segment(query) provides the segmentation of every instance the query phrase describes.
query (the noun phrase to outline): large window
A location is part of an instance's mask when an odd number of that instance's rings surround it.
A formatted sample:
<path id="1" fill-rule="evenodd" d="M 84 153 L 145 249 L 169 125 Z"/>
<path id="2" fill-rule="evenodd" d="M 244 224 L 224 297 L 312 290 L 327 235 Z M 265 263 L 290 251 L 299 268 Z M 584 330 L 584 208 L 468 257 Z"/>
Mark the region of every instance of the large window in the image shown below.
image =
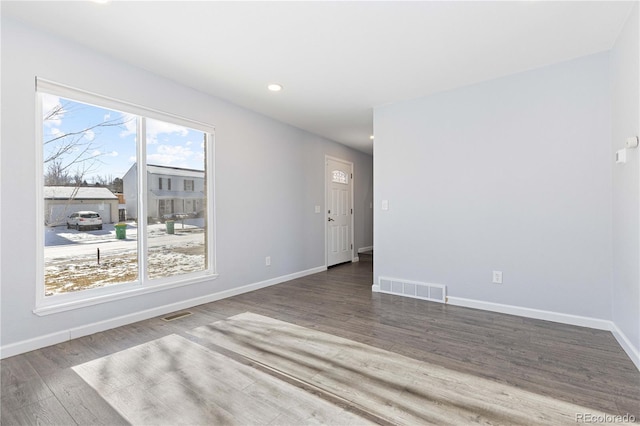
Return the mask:
<path id="1" fill-rule="evenodd" d="M 195 282 L 214 274 L 213 240 L 212 153 L 213 149 L 212 128 L 206 125 L 38 80 L 38 105 L 41 109 L 42 187 L 43 259 L 43 278 L 38 288 L 38 306 L 44 307 L 128 294 Z"/>

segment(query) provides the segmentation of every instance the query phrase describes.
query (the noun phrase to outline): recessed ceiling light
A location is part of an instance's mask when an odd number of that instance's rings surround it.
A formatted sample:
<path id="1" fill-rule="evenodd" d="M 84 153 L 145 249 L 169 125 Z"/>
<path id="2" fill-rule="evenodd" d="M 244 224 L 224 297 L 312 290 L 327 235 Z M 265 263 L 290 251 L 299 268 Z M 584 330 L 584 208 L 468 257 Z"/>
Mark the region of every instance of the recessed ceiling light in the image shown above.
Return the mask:
<path id="1" fill-rule="evenodd" d="M 95 3 L 101 4 L 105 4 L 110 2 L 110 0 L 91 0 Z"/>
<path id="2" fill-rule="evenodd" d="M 274 83 L 267 85 L 268 89 L 268 90 L 276 92 L 280 91 L 283 89 L 282 85 Z"/>

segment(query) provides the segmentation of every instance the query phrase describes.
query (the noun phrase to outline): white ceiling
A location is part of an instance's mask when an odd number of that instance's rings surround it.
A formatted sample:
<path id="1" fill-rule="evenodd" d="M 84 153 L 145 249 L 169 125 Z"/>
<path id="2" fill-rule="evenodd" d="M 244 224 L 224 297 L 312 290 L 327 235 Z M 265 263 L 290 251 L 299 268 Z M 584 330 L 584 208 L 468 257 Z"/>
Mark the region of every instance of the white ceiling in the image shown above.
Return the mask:
<path id="1" fill-rule="evenodd" d="M 372 153 L 373 107 L 401 100 L 414 98 L 610 49 L 634 2 L 550 2 L 544 1 L 478 2 L 442 1 L 400 2 L 396 1 L 312 2 L 113 1 L 104 5 L 91 2 L 22 2 L 2 1 L 2 15 L 11 17 L 188 86 L 368 153 Z M 283 84 L 284 90 L 278 93 L 267 92 L 266 85 L 272 82 Z"/>

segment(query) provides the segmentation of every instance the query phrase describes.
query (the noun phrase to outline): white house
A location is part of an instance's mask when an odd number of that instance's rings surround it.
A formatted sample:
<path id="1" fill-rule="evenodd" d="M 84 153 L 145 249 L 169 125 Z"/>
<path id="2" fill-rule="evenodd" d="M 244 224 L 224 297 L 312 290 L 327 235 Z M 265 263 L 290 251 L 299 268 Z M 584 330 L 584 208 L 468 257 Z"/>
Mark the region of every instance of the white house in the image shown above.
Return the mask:
<path id="1" fill-rule="evenodd" d="M 67 218 L 70 214 L 78 211 L 87 210 L 94 211 L 99 213 L 104 223 L 111 223 L 118 220 L 119 199 L 108 188 L 100 187 L 51 186 L 45 186 L 44 190 L 45 224 L 49 226 L 61 225 L 65 223 Z"/>
<path id="2" fill-rule="evenodd" d="M 174 214 L 184 213 L 197 215 L 205 209 L 205 199 L 204 195 L 205 185 L 205 171 L 174 167 L 153 165 L 147 165 L 147 186 L 148 190 L 147 201 L 147 216 L 153 218 L 162 218 Z M 123 190 L 126 203 L 126 213 L 127 219 L 138 219 L 138 195 L 136 183 L 137 163 L 134 163 L 123 177 Z"/>

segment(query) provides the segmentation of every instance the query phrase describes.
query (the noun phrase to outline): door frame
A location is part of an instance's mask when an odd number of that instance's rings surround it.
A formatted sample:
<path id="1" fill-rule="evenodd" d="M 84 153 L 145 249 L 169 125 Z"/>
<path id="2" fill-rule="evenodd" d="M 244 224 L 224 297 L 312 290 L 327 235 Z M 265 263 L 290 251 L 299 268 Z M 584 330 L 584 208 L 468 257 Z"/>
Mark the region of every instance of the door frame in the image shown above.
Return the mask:
<path id="1" fill-rule="evenodd" d="M 350 170 L 351 185 L 350 186 L 350 202 L 352 211 L 350 227 L 351 229 L 350 235 L 351 243 L 351 261 L 355 262 L 359 261 L 359 258 L 354 256 L 354 251 L 356 250 L 354 238 L 355 211 L 354 198 L 355 187 L 354 182 L 354 166 L 353 162 L 341 158 L 335 157 L 325 154 L 324 163 L 324 208 L 322 212 L 324 224 L 324 256 L 325 260 L 324 265 L 328 268 L 328 223 L 327 218 L 328 202 L 327 195 L 329 188 L 330 182 L 328 178 L 328 160 L 339 162 L 348 165 Z"/>

